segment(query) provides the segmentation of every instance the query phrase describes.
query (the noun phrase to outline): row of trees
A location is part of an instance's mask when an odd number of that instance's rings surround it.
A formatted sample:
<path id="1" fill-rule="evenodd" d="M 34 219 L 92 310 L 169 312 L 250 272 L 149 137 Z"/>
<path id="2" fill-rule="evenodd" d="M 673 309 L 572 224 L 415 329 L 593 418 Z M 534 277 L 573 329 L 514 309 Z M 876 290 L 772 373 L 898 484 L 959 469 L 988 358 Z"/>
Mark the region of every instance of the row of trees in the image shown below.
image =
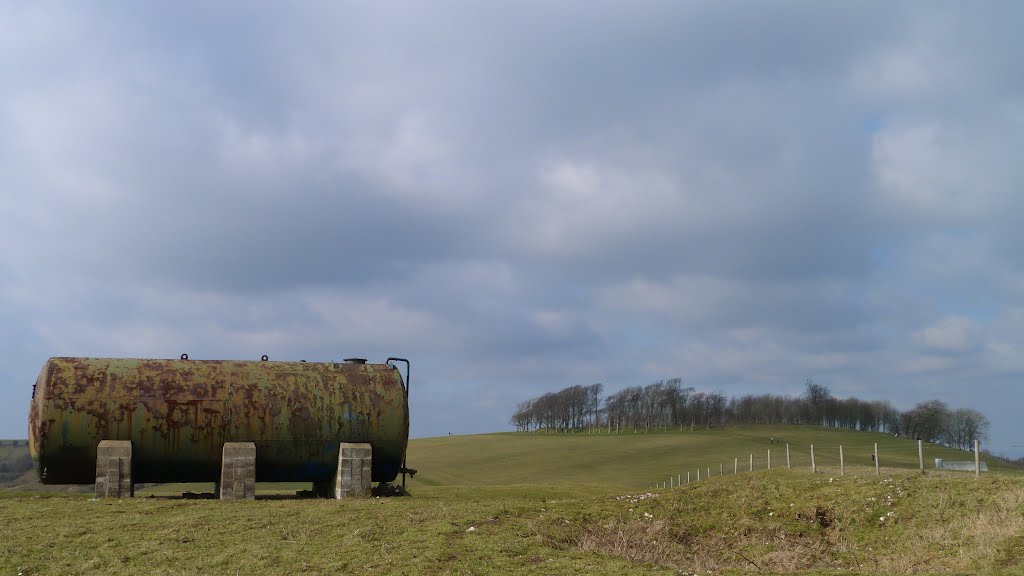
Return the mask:
<path id="1" fill-rule="evenodd" d="M 512 420 L 519 431 L 528 431 L 534 429 L 565 430 L 592 427 L 597 424 L 601 405 L 600 397 L 604 386 L 599 383 L 588 386 L 573 385 L 558 392 L 544 394 L 537 398 L 520 403 Z"/>
<path id="2" fill-rule="evenodd" d="M 943 402 L 938 399 L 920 403 L 913 409 L 901 414 L 899 425 L 893 431 L 931 442 L 935 442 L 966 450 L 971 449 L 975 439 L 987 439 L 990 424 L 988 419 L 977 410 L 960 408 L 952 410 Z"/>
<path id="3" fill-rule="evenodd" d="M 681 379 L 675 378 L 641 386 L 629 387 L 609 395 L 601 401 L 602 385 L 574 386 L 519 403 L 510 421 L 520 432 L 541 429 L 557 431 L 600 427 L 612 432 L 625 430 L 638 431 L 643 430 L 738 424 L 805 424 L 907 435 L 927 441 L 967 449 L 975 439 L 986 439 L 990 423 L 984 415 L 973 409 L 950 409 L 943 401 L 933 400 L 919 404 L 912 410 L 901 412 L 887 402 L 833 397 L 828 388 L 811 380 L 805 381 L 805 393 L 798 397 L 767 394 L 727 397 L 722 393 L 697 391 L 692 387 L 683 387 Z"/>

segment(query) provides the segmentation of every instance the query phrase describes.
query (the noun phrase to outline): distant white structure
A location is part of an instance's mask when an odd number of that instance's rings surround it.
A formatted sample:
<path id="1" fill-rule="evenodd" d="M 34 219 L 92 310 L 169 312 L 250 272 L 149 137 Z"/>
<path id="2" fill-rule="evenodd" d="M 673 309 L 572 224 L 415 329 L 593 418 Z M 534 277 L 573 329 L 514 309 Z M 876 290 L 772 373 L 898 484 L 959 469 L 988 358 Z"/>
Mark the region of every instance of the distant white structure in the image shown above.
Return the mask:
<path id="1" fill-rule="evenodd" d="M 935 458 L 935 468 L 941 470 L 968 471 L 975 471 L 975 461 L 945 461 L 939 458 Z M 986 472 L 988 471 L 987 462 L 982 461 L 979 466 L 981 471 Z"/>

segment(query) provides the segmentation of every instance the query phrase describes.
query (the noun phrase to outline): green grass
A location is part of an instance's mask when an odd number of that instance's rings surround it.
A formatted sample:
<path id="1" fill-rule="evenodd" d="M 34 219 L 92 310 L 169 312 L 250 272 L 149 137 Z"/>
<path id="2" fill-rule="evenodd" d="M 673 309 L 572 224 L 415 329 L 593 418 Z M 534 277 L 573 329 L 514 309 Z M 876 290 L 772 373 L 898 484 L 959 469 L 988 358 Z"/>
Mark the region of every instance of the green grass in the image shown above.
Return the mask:
<path id="1" fill-rule="evenodd" d="M 135 490 L 136 497 L 144 497 L 153 496 L 157 497 L 176 496 L 189 492 L 197 494 L 214 493 L 214 482 L 205 483 L 173 483 L 159 484 Z M 271 482 L 259 482 L 257 486 L 257 496 L 272 495 L 293 495 L 298 491 L 311 490 L 312 486 L 311 482 L 299 483 Z"/>
<path id="2" fill-rule="evenodd" d="M 25 440 L 18 440 L 0 439 L 0 462 L 11 459 L 17 458 L 28 453 L 28 446 Z"/>
<path id="3" fill-rule="evenodd" d="M 20 483 L 25 474 L 31 470 L 32 466 L 29 454 L 29 448 L 26 440 L 0 440 L 0 489 Z"/>
<path id="4" fill-rule="evenodd" d="M 810 447 L 814 445 L 815 463 L 819 471 L 839 470 L 839 445 L 843 446 L 846 467 L 871 466 L 874 444 L 878 443 L 880 465 L 885 467 L 918 468 L 917 441 L 885 434 L 800 426 L 740 426 L 732 427 L 649 433 L 593 434 L 506 433 L 471 436 L 450 436 L 417 440 L 409 443 L 408 466 L 422 470 L 415 477 L 417 485 L 460 485 L 552 483 L 597 483 L 632 488 L 643 488 L 667 479 L 669 475 L 685 477 L 687 472 L 706 474 L 708 467 L 716 477 L 722 469 L 731 474 L 737 459 L 739 470 L 748 470 L 750 453 L 754 455 L 754 470 L 766 469 L 770 449 L 773 468 L 786 466 L 786 443 L 790 444 L 790 464 L 794 469 L 811 468 Z M 971 453 L 925 443 L 923 451 L 926 468 L 934 468 L 934 459 L 974 460 Z M 990 457 L 987 461 L 991 470 L 1016 470 Z M 768 444 L 773 436 L 777 443 Z"/>
<path id="5" fill-rule="evenodd" d="M 87 495 L 0 493 L 0 574 L 279 574 L 283 573 L 464 574 L 884 574 L 902 573 L 1011 575 L 1024 573 L 1024 476 L 1012 470 L 984 474 L 917 472 L 916 443 L 892 437 L 817 429 L 746 427 L 639 435 L 547 435 L 501 434 L 416 440 L 410 443 L 409 465 L 422 471 L 409 484 L 413 497 L 352 500 L 263 500 L 240 502 L 139 497 L 122 500 L 94 500 Z M 651 482 L 696 466 L 712 467 L 715 476 L 671 490 L 646 490 Z M 717 462 L 746 455 L 758 448 L 759 471 L 717 476 Z M 773 445 L 773 470 L 763 470 L 769 435 L 790 443 L 793 469 L 775 468 L 784 463 L 785 445 Z M 884 468 L 876 477 L 866 449 L 878 440 Z M 845 445 L 848 461 L 863 461 L 838 475 L 838 443 Z M 796 448 L 814 442 L 820 473 L 810 473 L 808 450 Z M 172 493 L 198 485 L 164 485 L 153 493 Z M 944 457 L 954 453 L 931 448 L 925 458 Z M 286 492 L 294 485 L 265 486 Z"/>
<path id="6" fill-rule="evenodd" d="M 26 441 L 22 440 L 0 440 L 0 462 L 16 460 L 20 459 L 29 453 L 29 448 Z"/>

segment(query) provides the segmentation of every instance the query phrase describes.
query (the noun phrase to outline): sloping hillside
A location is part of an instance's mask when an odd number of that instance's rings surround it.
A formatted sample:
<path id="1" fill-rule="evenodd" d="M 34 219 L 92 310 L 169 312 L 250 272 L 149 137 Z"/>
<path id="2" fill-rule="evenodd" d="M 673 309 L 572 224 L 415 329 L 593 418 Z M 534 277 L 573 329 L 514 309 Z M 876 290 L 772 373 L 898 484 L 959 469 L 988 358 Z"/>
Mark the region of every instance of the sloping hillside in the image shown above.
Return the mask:
<path id="1" fill-rule="evenodd" d="M 32 463 L 27 440 L 0 440 L 0 487 L 7 487 L 21 483 L 26 473 L 32 470 Z"/>
<path id="2" fill-rule="evenodd" d="M 977 479 L 972 473 L 917 473 L 917 442 L 880 435 L 813 428 L 753 427 L 634 435 L 558 435 L 498 434 L 413 440 L 410 444 L 409 465 L 422 470 L 410 484 L 413 497 L 345 500 L 264 499 L 253 502 L 216 502 L 162 497 L 96 500 L 82 495 L 0 492 L 0 517 L 7 519 L 0 542 L 0 573 L 47 574 L 101 573 L 150 574 L 262 573 L 569 574 L 878 574 L 910 573 L 1019 575 L 1024 572 L 1024 475 L 989 462 L 994 471 Z M 703 468 L 701 481 L 669 489 L 647 489 L 654 481 Z M 968 459 L 968 454 L 928 445 L 925 458 Z M 750 453 L 755 453 L 755 472 L 730 473 L 733 457 L 748 465 Z M 838 446 L 842 443 L 850 466 L 845 477 L 838 474 Z M 877 477 L 869 456 L 877 440 L 883 467 Z M 810 445 L 813 441 L 819 474 L 810 473 Z M 785 444 L 789 442 L 792 469 L 785 469 Z M 766 470 L 768 448 L 773 454 L 773 470 Z"/>
<path id="3" fill-rule="evenodd" d="M 786 443 L 790 449 L 790 464 L 795 468 L 810 468 L 810 445 L 815 446 L 815 462 L 819 470 L 839 469 L 839 446 L 843 445 L 846 467 L 872 467 L 873 444 L 878 443 L 882 467 L 917 468 L 918 462 L 916 441 L 884 434 L 804 426 L 742 426 L 665 432 L 609 434 L 603 432 L 592 434 L 503 433 L 416 439 L 409 442 L 408 465 L 420 471 L 411 482 L 413 486 L 534 484 L 539 485 L 594 484 L 641 488 L 666 479 L 670 475 L 684 478 L 689 470 L 695 480 L 698 467 L 703 477 L 710 467 L 712 475 L 732 471 L 737 459 L 740 470 L 748 470 L 753 453 L 755 470 L 767 468 L 770 449 L 773 468 L 786 466 Z M 0 486 L 44 490 L 34 476 L 26 440 L 0 440 Z M 925 468 L 934 468 L 934 459 L 973 460 L 972 453 L 929 444 L 924 445 Z M 1010 466 L 989 457 L 988 464 L 991 470 L 1014 470 Z"/>
<path id="4" fill-rule="evenodd" d="M 773 467 L 784 467 L 786 463 L 786 443 L 789 445 L 791 467 L 811 468 L 811 444 L 814 448 L 816 466 L 822 471 L 839 468 L 839 446 L 843 446 L 845 465 L 849 467 L 873 467 L 872 456 L 874 444 L 878 443 L 880 464 L 884 467 L 918 468 L 917 441 L 887 434 L 804 426 L 741 426 L 667 432 L 608 434 L 587 434 L 508 433 L 416 439 L 410 442 L 407 465 L 420 470 L 414 481 L 420 485 L 601 484 L 638 488 L 646 487 L 671 475 L 685 478 L 687 471 L 704 476 L 709 468 L 716 477 L 721 469 L 730 474 L 738 463 L 739 470 L 747 470 L 753 453 L 755 470 L 767 468 L 770 449 Z M 926 469 L 934 468 L 934 458 L 949 460 L 973 460 L 971 453 L 925 443 L 923 452 Z M 991 470 L 1011 469 L 1006 465 L 988 458 L 988 464 Z"/>

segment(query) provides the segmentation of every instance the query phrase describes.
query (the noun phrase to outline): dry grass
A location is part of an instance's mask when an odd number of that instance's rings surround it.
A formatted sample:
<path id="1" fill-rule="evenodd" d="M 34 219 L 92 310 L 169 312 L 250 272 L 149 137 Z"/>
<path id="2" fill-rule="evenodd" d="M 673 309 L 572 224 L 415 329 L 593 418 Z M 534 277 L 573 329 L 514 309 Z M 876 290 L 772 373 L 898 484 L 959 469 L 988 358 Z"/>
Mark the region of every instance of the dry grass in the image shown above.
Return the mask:
<path id="1" fill-rule="evenodd" d="M 842 478 L 785 471 L 757 474 L 742 478 L 724 478 L 671 491 L 660 491 L 658 497 L 619 505 L 617 513 L 596 523 L 593 518 L 555 520 L 545 527 L 549 538 L 583 550 L 657 565 L 684 572 L 837 573 L 907 574 L 926 573 L 1024 573 L 1024 484 L 1018 478 L 991 476 L 979 480 L 963 476 L 927 475 L 887 470 L 881 479 L 865 473 Z"/>
<path id="2" fill-rule="evenodd" d="M 699 573 L 718 572 L 723 570 L 764 571 L 791 573 L 822 567 L 837 568 L 842 566 L 840 558 L 843 549 L 820 539 L 811 540 L 798 536 L 788 535 L 776 529 L 765 531 L 737 530 L 701 536 L 694 536 L 674 531 L 668 523 L 659 521 L 645 522 L 615 522 L 602 526 L 586 528 L 574 542 L 580 549 L 668 567 L 681 571 Z"/>
<path id="3" fill-rule="evenodd" d="M 880 479 L 871 472 L 835 477 L 803 471 L 773 471 L 714 478 L 680 488 L 624 497 L 621 491 L 598 486 L 533 486 L 421 488 L 410 498 L 339 502 L 311 500 L 230 502 L 138 498 L 119 501 L 94 501 L 82 496 L 8 494 L 0 498 L 0 574 L 150 573 L 167 574 L 330 572 L 436 574 L 651 574 L 742 574 L 1024 574 L 1024 481 L 1018 477 L 995 474 L 980 478 L 886 470 Z"/>
<path id="4" fill-rule="evenodd" d="M 960 564 L 966 559 L 979 566 L 997 565 L 997 558 L 1006 556 L 1005 552 L 1016 535 L 1024 534 L 1024 486 L 1019 482 L 989 482 L 980 489 L 973 489 L 968 482 L 947 479 L 930 483 L 929 488 L 933 493 L 926 496 L 931 509 L 913 524 L 913 539 L 915 543 L 903 557 L 893 559 L 880 567 L 897 572 L 922 573 L 945 566 L 951 567 Z M 1007 559 L 1005 565 L 1013 564 Z"/>

